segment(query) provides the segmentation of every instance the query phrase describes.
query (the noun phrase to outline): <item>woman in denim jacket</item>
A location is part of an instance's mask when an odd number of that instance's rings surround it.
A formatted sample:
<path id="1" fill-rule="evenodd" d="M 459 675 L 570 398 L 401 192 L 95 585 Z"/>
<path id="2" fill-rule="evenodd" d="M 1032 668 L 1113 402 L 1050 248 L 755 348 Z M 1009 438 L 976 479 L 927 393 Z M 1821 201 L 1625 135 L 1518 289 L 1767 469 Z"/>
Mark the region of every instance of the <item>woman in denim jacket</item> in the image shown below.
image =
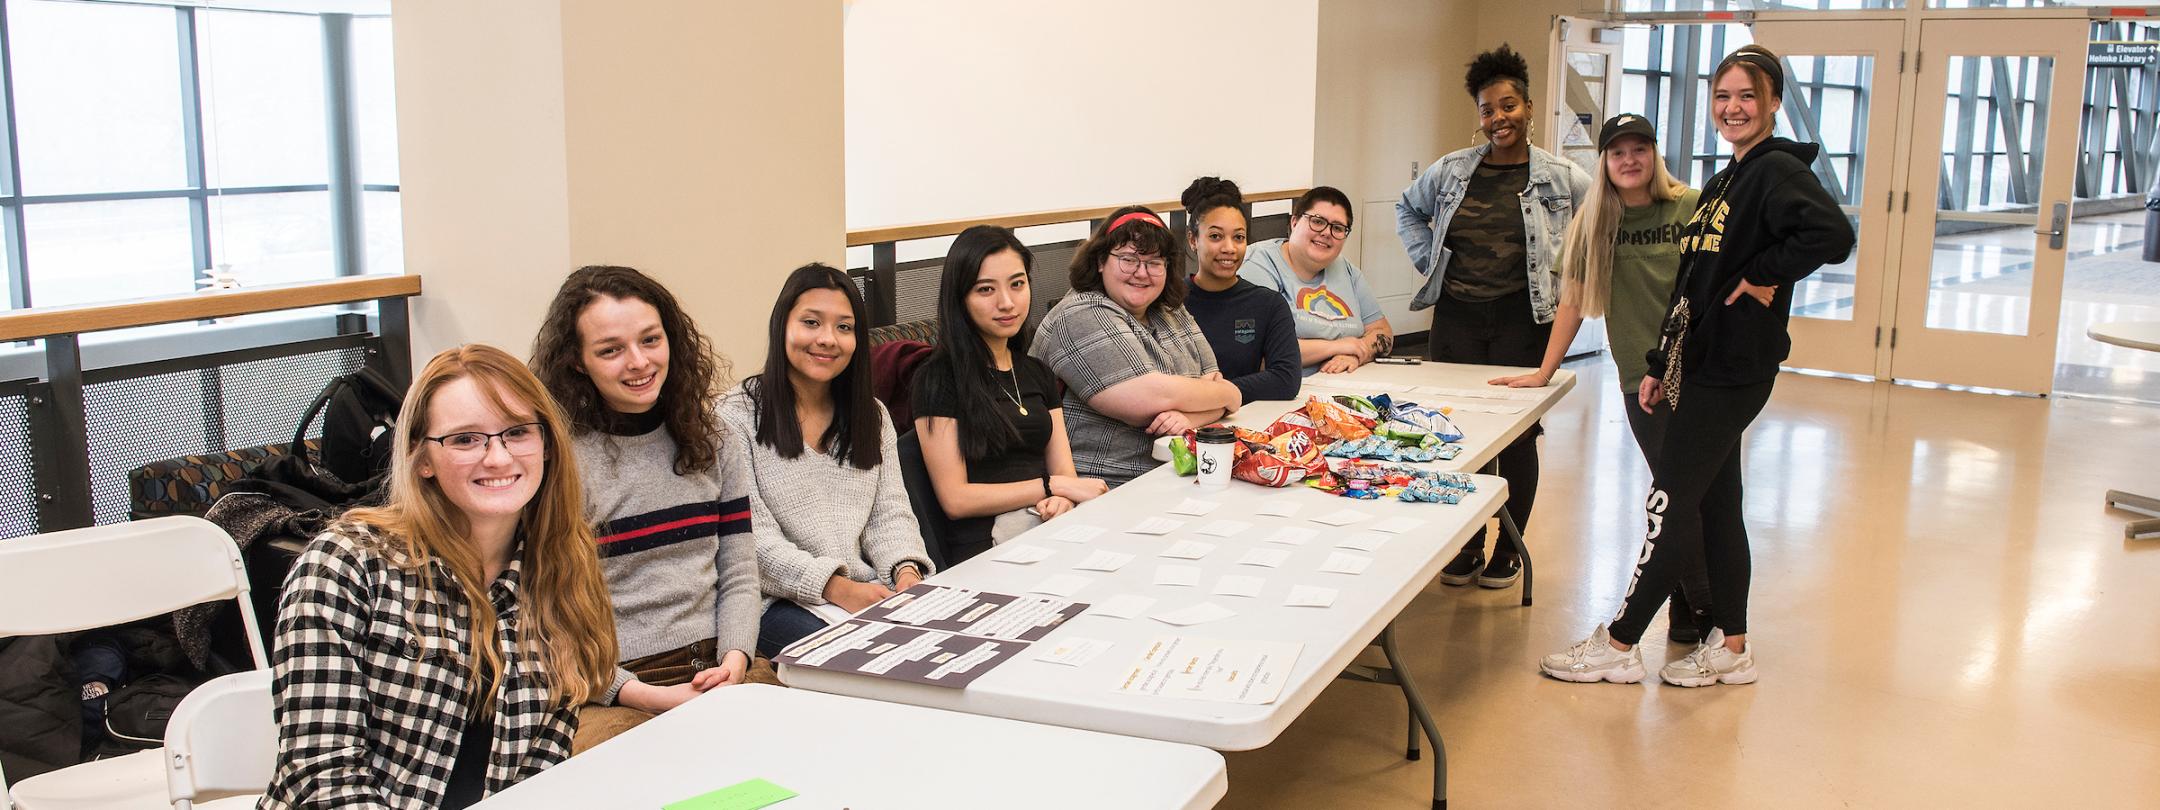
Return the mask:
<path id="1" fill-rule="evenodd" d="M 1559 300 L 1557 255 L 1570 220 L 1592 183 L 1586 172 L 1573 163 L 1530 145 L 1532 115 L 1527 64 L 1506 44 L 1477 56 L 1468 66 L 1465 87 L 1476 102 L 1485 143 L 1442 156 L 1406 190 L 1397 205 L 1398 232 L 1424 281 L 1411 309 L 1434 309 L 1427 351 L 1429 359 L 1446 362 L 1531 367 L 1540 365 Z M 1505 588 L 1520 578 L 1520 564 L 1514 548 L 1498 543 L 1488 563 L 1482 528 L 1441 573 L 1443 583 L 1462 586 L 1475 579 L 1486 588 Z M 1498 455 L 1499 472 L 1509 481 L 1508 509 L 1520 525 L 1527 527 L 1539 473 L 1536 440 L 1543 427 L 1536 424 Z"/>

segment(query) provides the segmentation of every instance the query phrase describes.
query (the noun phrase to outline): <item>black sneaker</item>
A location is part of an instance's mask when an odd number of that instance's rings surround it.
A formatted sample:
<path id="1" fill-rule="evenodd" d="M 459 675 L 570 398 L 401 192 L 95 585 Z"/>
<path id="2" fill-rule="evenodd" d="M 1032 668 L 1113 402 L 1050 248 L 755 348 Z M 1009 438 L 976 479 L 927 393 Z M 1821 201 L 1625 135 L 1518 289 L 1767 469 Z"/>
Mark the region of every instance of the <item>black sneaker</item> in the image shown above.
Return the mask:
<path id="1" fill-rule="evenodd" d="M 1486 564 L 1477 578 L 1479 585 L 1484 588 L 1497 589 L 1509 587 L 1519 579 L 1521 574 L 1520 559 L 1511 553 L 1506 555 L 1497 555 Z"/>
<path id="2" fill-rule="evenodd" d="M 1711 625 L 1711 618 L 1706 610 L 1698 611 L 1691 609 L 1682 598 L 1676 594 L 1674 598 L 1668 605 L 1668 640 L 1675 643 L 1691 645 L 1698 644 L 1706 637 Z"/>
<path id="3" fill-rule="evenodd" d="M 1485 565 L 1483 549 L 1463 549 L 1440 573 L 1439 579 L 1444 585 L 1457 586 L 1468 585 Z"/>

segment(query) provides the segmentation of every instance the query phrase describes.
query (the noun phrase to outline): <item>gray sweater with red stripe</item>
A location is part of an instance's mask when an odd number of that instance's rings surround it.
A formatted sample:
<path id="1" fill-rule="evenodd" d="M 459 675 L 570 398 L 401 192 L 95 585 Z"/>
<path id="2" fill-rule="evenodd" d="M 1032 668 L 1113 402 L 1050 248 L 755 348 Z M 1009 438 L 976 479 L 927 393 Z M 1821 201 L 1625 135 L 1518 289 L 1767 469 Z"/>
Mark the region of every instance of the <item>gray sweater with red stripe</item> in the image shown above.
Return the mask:
<path id="1" fill-rule="evenodd" d="M 628 661 L 715 638 L 719 651 L 738 650 L 754 656 L 762 608 L 757 554 L 745 481 L 728 479 L 727 473 L 743 469 L 733 455 L 745 451 L 741 439 L 723 438 L 719 461 L 710 470 L 679 476 L 672 470 L 677 444 L 663 425 L 637 436 L 618 436 L 592 430 L 574 439 L 585 490 L 587 515 L 594 526 L 603 571 L 613 602 L 620 660 Z M 615 682 L 599 702 L 610 703 L 633 673 L 618 669 Z"/>

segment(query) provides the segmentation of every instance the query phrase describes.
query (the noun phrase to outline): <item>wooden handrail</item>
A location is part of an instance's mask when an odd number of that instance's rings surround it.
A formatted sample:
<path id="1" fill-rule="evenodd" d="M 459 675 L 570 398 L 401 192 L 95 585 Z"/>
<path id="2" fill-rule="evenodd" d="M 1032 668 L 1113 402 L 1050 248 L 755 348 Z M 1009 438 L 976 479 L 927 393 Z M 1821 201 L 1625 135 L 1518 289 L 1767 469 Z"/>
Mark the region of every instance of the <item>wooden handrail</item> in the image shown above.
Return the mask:
<path id="1" fill-rule="evenodd" d="M 423 284 L 418 275 L 375 274 L 326 280 L 287 283 L 224 291 L 207 291 L 100 303 L 36 308 L 0 313 L 0 342 L 27 340 L 50 336 L 127 328 L 419 295 Z"/>
<path id="2" fill-rule="evenodd" d="M 847 245 L 851 247 L 955 235 L 974 225 L 985 224 L 1014 228 L 1100 219 L 1125 205 L 1057 210 L 968 219 L 902 225 L 851 231 L 847 235 Z M 1246 203 L 1293 199 L 1304 194 L 1307 188 L 1245 194 Z M 1163 213 L 1181 208 L 1180 201 L 1145 203 L 1150 208 Z"/>

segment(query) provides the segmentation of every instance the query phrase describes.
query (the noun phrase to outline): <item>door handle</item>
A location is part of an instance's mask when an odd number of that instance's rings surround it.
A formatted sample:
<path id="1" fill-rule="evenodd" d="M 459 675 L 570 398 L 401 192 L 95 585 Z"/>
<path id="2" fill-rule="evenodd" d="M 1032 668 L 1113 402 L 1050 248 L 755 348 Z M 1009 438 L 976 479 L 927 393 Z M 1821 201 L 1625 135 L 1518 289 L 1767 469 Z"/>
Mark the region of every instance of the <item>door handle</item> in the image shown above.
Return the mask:
<path id="1" fill-rule="evenodd" d="M 2064 247 L 2069 211 L 2069 204 L 2065 202 L 2057 202 L 2053 206 L 2049 229 L 2035 229 L 2032 233 L 2049 237 L 2048 249 L 2059 250 Z"/>

